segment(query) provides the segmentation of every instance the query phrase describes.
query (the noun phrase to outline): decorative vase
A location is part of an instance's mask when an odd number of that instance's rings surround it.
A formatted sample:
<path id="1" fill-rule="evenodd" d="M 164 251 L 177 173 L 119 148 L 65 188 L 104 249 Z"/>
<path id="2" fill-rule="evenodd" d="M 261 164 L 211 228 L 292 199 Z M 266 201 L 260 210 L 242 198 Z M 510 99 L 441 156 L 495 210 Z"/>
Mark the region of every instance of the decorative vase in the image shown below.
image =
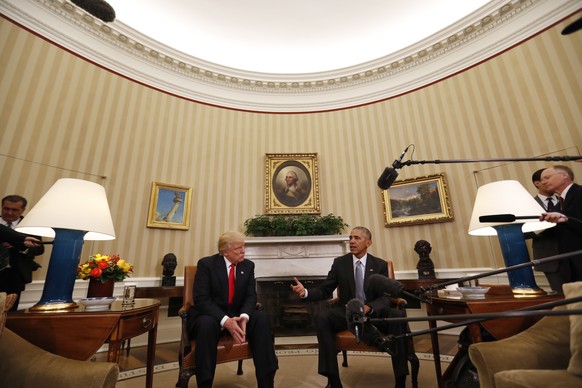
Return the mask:
<path id="1" fill-rule="evenodd" d="M 87 298 L 102 297 L 112 297 L 114 288 L 114 280 L 110 279 L 103 283 L 99 280 L 92 278 L 89 281 L 89 285 L 87 294 Z"/>

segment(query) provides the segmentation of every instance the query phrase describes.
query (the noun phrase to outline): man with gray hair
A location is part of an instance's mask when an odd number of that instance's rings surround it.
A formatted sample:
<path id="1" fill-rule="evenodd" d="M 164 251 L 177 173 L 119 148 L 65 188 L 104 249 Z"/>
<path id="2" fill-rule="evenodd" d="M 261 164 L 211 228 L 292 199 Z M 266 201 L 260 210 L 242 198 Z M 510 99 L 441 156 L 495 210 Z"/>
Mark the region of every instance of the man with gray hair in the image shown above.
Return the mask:
<path id="1" fill-rule="evenodd" d="M 541 175 L 541 182 L 547 192 L 552 192 L 558 195 L 560 206 L 560 210 L 542 215 L 541 220 L 556 220 L 557 224 L 555 227 L 558 241 L 558 247 L 559 253 L 566 253 L 576 251 L 582 249 L 582 224 L 578 221 L 582 219 L 582 186 L 573 182 L 574 176 L 572 169 L 566 166 L 561 165 L 557 165 L 548 168 L 543 171 Z M 577 255 L 569 258 L 560 260 L 558 270 L 562 279 L 562 284 L 582 280 L 582 255 Z M 562 294 L 564 290 L 559 290 Z"/>

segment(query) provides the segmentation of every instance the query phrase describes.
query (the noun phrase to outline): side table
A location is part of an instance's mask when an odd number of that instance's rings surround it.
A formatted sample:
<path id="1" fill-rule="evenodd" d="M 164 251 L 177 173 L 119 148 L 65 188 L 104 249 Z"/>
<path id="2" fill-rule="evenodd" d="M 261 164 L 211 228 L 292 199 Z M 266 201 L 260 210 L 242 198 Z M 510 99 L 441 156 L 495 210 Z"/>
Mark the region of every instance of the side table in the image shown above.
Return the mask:
<path id="1" fill-rule="evenodd" d="M 153 299 L 145 299 L 137 298 L 133 306 L 122 306 L 122 299 L 115 300 L 107 311 L 86 311 L 83 305 L 75 309 L 59 311 L 33 311 L 25 310 L 9 313 L 7 319 L 6 326 L 23 338 L 37 346 L 52 353 L 65 357 L 80 360 L 87 360 L 95 354 L 104 343 L 108 343 L 108 356 L 107 361 L 118 363 L 122 341 L 148 332 L 147 366 L 146 371 L 146 387 L 151 388 L 153 384 L 153 365 L 155 354 L 160 301 Z"/>

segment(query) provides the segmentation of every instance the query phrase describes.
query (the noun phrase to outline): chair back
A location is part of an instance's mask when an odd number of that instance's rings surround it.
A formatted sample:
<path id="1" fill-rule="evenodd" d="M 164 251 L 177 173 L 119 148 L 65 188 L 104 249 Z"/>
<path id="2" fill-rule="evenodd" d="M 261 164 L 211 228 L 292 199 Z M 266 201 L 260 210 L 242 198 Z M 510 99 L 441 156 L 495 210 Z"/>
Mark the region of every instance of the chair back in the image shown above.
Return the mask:
<path id="1" fill-rule="evenodd" d="M 184 277 L 183 300 L 183 308 L 188 308 L 194 305 L 193 293 L 194 281 L 197 269 L 197 266 L 185 266 L 184 271 Z"/>
<path id="2" fill-rule="evenodd" d="M 391 279 L 395 279 L 394 265 L 392 260 L 388 259 L 385 261 L 387 262 L 388 270 L 388 277 Z"/>

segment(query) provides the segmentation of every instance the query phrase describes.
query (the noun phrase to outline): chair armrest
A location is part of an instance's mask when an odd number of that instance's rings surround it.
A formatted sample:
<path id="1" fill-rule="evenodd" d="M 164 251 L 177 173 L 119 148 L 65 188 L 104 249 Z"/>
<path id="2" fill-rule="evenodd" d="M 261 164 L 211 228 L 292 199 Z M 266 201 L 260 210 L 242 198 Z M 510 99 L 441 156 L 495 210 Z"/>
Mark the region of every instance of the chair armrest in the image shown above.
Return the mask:
<path id="1" fill-rule="evenodd" d="M 570 333 L 568 316 L 546 316 L 528 329 L 514 336 L 499 341 L 474 343 L 469 346 L 469 357 L 478 370 L 480 381 L 482 388 L 495 387 L 493 376 L 500 371 L 518 369 L 566 369 L 568 365 L 570 356 L 569 347 Z"/>
<path id="2" fill-rule="evenodd" d="M 0 386 L 7 387 L 14 387 L 35 386 L 73 388 L 79 387 L 92 388 L 115 388 L 119 370 L 118 364 L 106 362 L 90 362 L 71 359 L 59 356 L 46 351 L 27 341 L 5 327 L 0 343 Z"/>

